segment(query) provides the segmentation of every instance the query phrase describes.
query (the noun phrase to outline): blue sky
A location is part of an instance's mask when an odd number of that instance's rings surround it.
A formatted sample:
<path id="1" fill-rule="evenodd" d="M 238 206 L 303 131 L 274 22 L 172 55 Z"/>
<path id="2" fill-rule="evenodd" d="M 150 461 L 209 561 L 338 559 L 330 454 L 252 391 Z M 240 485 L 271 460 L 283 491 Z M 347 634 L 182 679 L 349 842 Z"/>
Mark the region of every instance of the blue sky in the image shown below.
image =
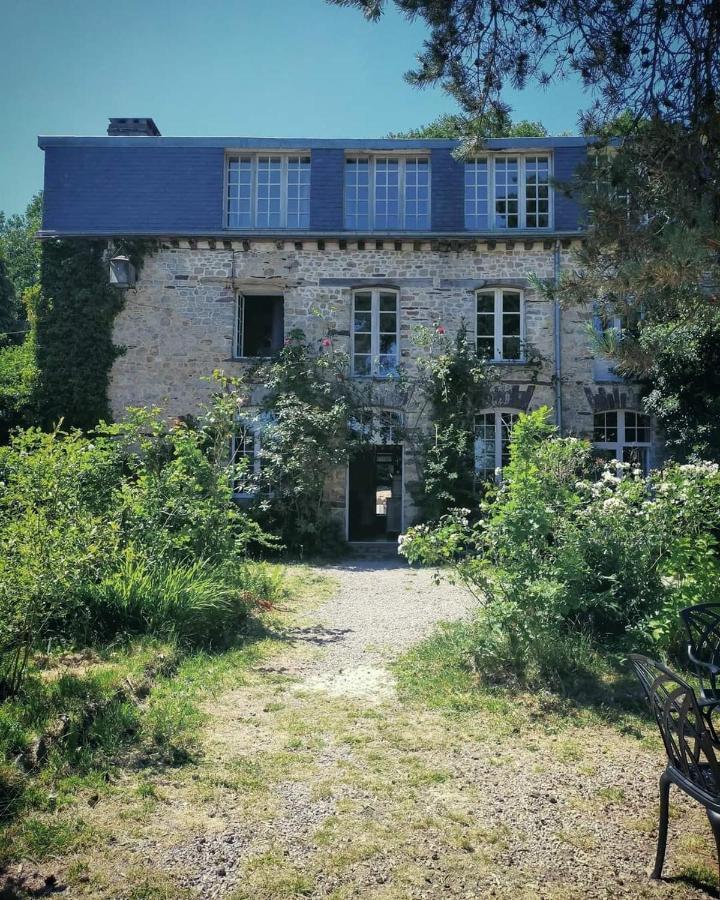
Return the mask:
<path id="1" fill-rule="evenodd" d="M 401 76 L 412 64 L 425 32 L 421 23 L 410 24 L 391 9 L 379 24 L 368 24 L 357 10 L 334 7 L 318 0 L 21 0 L 0 0 L 0 58 L 3 62 L 4 81 L 0 96 L 0 208 L 9 213 L 22 211 L 33 193 L 42 188 L 42 153 L 35 142 L 38 134 L 105 134 L 108 116 L 153 116 L 164 135 L 224 135 L 333 137 L 372 137 L 425 124 L 443 112 L 455 112 L 453 101 L 439 89 L 420 91 L 407 85 Z M 538 89 L 508 96 L 517 118 L 540 119 L 552 133 L 576 129 L 578 111 L 587 101 L 575 82 L 566 82 L 546 91 Z"/>

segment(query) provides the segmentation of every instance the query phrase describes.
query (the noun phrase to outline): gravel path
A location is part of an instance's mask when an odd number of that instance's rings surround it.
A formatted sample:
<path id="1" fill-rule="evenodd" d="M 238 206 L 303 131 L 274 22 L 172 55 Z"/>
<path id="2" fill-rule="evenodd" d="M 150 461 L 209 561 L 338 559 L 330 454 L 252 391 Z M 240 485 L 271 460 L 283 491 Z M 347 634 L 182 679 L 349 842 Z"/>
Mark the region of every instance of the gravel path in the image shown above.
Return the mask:
<path id="1" fill-rule="evenodd" d="M 323 653 L 301 666 L 302 687 L 322 690 L 334 696 L 350 696 L 381 700 L 389 699 L 393 693 L 393 680 L 386 664 L 399 653 L 423 639 L 439 621 L 451 621 L 465 616 L 475 603 L 466 591 L 445 581 L 436 583 L 431 570 L 411 568 L 401 560 L 359 560 L 344 562 L 322 568 L 321 572 L 337 580 L 339 588 L 333 598 L 311 613 L 320 623 L 292 631 L 291 636 L 298 641 L 305 641 L 322 648 Z"/>
<path id="2" fill-rule="evenodd" d="M 297 571 L 326 596 L 317 575 L 331 577 L 337 590 L 276 636 L 286 647 L 239 676 L 238 686 L 209 700 L 203 735 L 204 753 L 196 766 L 145 774 L 141 797 L 137 786 L 124 791 L 122 812 L 108 800 L 82 813 L 113 836 L 113 854 L 101 851 L 91 860 L 88 888 L 71 895 L 94 900 L 136 900 L 140 897 L 216 900 L 278 900 L 299 896 L 323 900 L 472 900 L 485 897 L 501 900 L 705 900 L 716 877 L 715 849 L 702 809 L 674 791 L 666 879 L 659 883 L 648 880 L 656 833 L 657 778 L 662 768 L 662 749 L 649 728 L 565 708 L 549 693 L 529 708 L 502 692 L 487 695 L 487 705 L 452 714 L 397 698 L 388 663 L 431 631 L 438 621 L 458 619 L 475 605 L 461 589 L 434 581 L 432 572 L 411 569 L 399 561 L 355 561 Z"/>

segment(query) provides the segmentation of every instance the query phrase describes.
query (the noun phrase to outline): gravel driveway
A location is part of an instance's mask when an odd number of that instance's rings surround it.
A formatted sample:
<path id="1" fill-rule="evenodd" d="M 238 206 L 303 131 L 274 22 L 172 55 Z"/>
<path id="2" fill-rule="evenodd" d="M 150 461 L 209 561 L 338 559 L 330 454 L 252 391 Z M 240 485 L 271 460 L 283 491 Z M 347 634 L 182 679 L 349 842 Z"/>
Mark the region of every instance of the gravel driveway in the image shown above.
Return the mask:
<path id="1" fill-rule="evenodd" d="M 472 609 L 475 603 L 466 591 L 443 580 L 437 584 L 430 570 L 410 568 L 402 559 L 347 561 L 324 567 L 320 571 L 338 581 L 338 589 L 334 597 L 311 613 L 319 623 L 292 631 L 293 638 L 321 647 L 323 652 L 302 667 L 302 687 L 322 690 L 334 696 L 350 696 L 381 700 L 389 699 L 393 693 L 393 679 L 386 666 L 396 655 L 424 638 L 438 622 L 459 619 Z"/>
<path id="2" fill-rule="evenodd" d="M 715 849 L 701 808 L 674 792 L 666 879 L 659 884 L 648 879 L 656 835 L 657 779 L 663 765 L 659 742 L 634 723 L 561 707 L 549 692 L 532 709 L 500 691 L 466 711 L 438 710 L 398 697 L 387 663 L 429 633 L 438 621 L 463 617 L 475 604 L 460 588 L 434 582 L 432 572 L 411 569 L 398 560 L 355 561 L 315 568 L 300 567 L 292 574 L 306 583 L 308 603 L 283 611 L 292 621 L 278 626 L 276 650 L 239 674 L 236 686 L 209 699 L 202 733 L 203 755 L 194 766 L 143 774 L 141 783 L 122 792 L 122 810 L 107 800 L 82 814 L 112 835 L 113 850 L 82 860 L 93 876 L 86 889 L 72 895 L 100 900 L 151 898 L 254 900 L 309 897 L 321 900 L 463 900 L 491 897 L 500 900 L 636 900 L 701 900 L 716 877 Z"/>

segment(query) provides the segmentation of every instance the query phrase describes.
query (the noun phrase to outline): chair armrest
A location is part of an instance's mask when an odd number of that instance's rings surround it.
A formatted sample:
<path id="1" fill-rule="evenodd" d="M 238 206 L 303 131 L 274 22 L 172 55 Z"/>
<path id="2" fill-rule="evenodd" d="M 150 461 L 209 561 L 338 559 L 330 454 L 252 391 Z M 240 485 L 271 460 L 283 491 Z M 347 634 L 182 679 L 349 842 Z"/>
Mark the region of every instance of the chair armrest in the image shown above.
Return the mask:
<path id="1" fill-rule="evenodd" d="M 720 666 L 698 659 L 693 652 L 692 645 L 688 645 L 688 657 L 693 664 L 699 666 L 708 671 L 708 672 L 713 680 L 720 672 Z"/>

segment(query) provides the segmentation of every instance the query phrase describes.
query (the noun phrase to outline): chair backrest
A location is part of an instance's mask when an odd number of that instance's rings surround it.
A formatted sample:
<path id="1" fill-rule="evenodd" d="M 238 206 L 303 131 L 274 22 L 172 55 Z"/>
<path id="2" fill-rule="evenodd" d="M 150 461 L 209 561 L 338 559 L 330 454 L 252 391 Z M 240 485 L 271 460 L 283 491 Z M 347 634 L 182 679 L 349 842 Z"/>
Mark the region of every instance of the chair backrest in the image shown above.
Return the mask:
<path id="1" fill-rule="evenodd" d="M 717 802 L 720 797 L 720 771 L 710 735 L 701 713 L 692 687 L 667 667 L 642 655 L 632 654 L 630 659 L 642 686 L 655 718 L 662 737 L 670 764 L 705 794 L 709 802 Z"/>
<path id="2" fill-rule="evenodd" d="M 688 636 L 690 655 L 702 663 L 709 665 L 720 665 L 720 603 L 709 603 L 688 607 L 680 611 L 680 616 Z M 705 685 L 709 680 L 707 670 L 702 666 L 695 666 L 698 675 Z"/>

